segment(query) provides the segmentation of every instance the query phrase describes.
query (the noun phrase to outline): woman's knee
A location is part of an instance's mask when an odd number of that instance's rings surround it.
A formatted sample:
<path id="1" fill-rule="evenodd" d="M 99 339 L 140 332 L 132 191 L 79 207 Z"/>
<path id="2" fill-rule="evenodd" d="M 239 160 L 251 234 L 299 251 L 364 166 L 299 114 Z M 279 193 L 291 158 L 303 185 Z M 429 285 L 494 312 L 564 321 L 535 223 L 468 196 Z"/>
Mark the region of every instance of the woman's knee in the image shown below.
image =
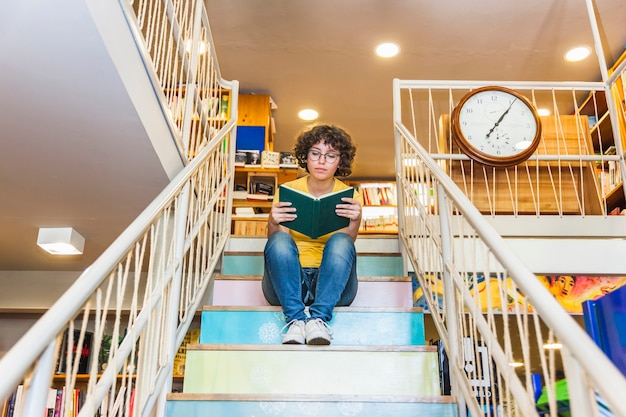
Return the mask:
<path id="1" fill-rule="evenodd" d="M 325 246 L 325 251 L 326 251 L 344 254 L 352 252 L 352 253 L 356 252 L 354 242 L 351 237 L 347 234 L 343 233 L 334 233 L 328 240 Z"/>
<path id="2" fill-rule="evenodd" d="M 264 254 L 273 253 L 284 254 L 294 250 L 297 248 L 293 239 L 289 233 L 285 232 L 275 232 L 269 237 L 264 250 Z"/>

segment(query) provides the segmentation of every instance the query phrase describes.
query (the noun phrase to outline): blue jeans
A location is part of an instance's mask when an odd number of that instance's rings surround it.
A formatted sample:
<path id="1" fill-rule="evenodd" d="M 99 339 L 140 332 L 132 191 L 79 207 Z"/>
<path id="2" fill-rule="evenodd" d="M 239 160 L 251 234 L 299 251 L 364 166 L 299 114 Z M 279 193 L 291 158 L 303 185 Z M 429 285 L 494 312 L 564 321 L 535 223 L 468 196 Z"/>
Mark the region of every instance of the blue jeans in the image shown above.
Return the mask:
<path id="1" fill-rule="evenodd" d="M 319 318 L 327 322 L 332 319 L 332 311 L 335 306 L 349 306 L 356 296 L 358 284 L 356 269 L 356 250 L 353 240 L 346 233 L 335 233 L 328 240 L 324 247 L 320 268 L 302 268 L 299 259 L 298 248 L 288 232 L 276 232 L 270 236 L 265 246 L 264 255 L 265 263 L 262 290 L 269 304 L 282 306 L 288 324 L 293 320 L 307 320 L 304 310 L 308 304 L 310 319 Z"/>

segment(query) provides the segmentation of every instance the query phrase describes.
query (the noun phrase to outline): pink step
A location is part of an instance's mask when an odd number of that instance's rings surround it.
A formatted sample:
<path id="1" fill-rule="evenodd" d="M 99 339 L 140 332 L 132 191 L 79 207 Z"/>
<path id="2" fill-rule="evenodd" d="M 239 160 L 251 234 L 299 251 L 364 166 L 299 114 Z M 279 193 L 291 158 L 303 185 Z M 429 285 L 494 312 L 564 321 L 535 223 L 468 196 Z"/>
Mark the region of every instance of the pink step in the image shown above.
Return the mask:
<path id="1" fill-rule="evenodd" d="M 352 306 L 363 307 L 413 307 L 412 296 L 412 285 L 410 277 L 359 277 L 359 288 Z M 262 293 L 261 286 L 261 276 L 217 275 L 214 282 L 212 305 L 219 306 L 269 306 Z"/>

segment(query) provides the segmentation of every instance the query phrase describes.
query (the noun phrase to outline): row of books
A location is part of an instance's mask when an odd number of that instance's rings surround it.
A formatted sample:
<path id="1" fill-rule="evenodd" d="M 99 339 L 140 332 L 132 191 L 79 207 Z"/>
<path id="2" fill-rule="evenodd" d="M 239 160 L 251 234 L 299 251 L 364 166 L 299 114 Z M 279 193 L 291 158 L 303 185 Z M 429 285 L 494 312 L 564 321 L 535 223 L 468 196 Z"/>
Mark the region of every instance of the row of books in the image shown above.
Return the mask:
<path id="1" fill-rule="evenodd" d="M 85 401 L 86 391 L 81 389 L 77 389 L 69 390 L 64 387 L 60 388 L 50 388 L 47 396 L 45 412 L 43 417 L 77 416 Z M 121 386 L 114 399 L 107 394 L 104 398 L 94 417 L 102 417 L 124 415 L 132 417 L 133 411 L 135 388 L 133 387 L 127 397 L 126 387 Z M 0 412 L 0 417 L 14 417 L 23 416 L 23 401 L 24 385 L 19 385 L 3 403 Z M 128 403 L 128 412 L 125 411 L 127 401 Z"/>
<path id="2" fill-rule="evenodd" d="M 601 168 L 597 170 L 598 179 L 602 192 L 602 196 L 605 196 L 618 185 L 622 183 L 621 176 L 620 167 L 617 161 L 606 161 L 606 168 Z"/>
<path id="3" fill-rule="evenodd" d="M 387 216 L 382 216 L 365 218 L 361 220 L 361 226 L 360 230 L 365 231 L 398 231 L 398 219 L 397 215 L 385 215 Z"/>
<path id="4" fill-rule="evenodd" d="M 365 206 L 397 205 L 395 184 L 389 183 L 383 183 L 379 184 L 375 183 L 360 186 L 359 192 L 363 195 L 364 204 Z"/>
<path id="5" fill-rule="evenodd" d="M 298 166 L 294 154 L 291 152 L 280 152 L 252 150 L 238 150 L 235 154 L 235 166 L 270 168 L 297 168 Z"/>

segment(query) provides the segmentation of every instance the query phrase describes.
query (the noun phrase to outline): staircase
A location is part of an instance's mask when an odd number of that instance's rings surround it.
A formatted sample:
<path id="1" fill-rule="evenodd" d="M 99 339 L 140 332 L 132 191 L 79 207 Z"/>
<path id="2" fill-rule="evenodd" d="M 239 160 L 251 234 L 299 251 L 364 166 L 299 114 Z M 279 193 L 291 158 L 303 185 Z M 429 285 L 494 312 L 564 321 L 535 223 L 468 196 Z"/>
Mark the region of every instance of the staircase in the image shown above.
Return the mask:
<path id="1" fill-rule="evenodd" d="M 437 348 L 425 344 L 424 315 L 420 309 L 412 307 L 412 288 L 410 278 L 402 275 L 402 260 L 400 254 L 394 251 L 398 239 L 365 239 L 361 245 L 357 239 L 359 292 L 352 306 L 335 308 L 331 324 L 334 334 L 331 346 L 281 345 L 281 329 L 286 325 L 281 308 L 268 306 L 261 292 L 262 251 L 226 251 L 221 275 L 216 275 L 210 303 L 202 310 L 200 340 L 198 345 L 188 345 L 183 392 L 168 395 L 166 411 L 168 417 L 184 417 L 201 415 L 230 416 L 360 416 L 457 416 L 457 406 L 453 397 L 440 395 Z"/>

